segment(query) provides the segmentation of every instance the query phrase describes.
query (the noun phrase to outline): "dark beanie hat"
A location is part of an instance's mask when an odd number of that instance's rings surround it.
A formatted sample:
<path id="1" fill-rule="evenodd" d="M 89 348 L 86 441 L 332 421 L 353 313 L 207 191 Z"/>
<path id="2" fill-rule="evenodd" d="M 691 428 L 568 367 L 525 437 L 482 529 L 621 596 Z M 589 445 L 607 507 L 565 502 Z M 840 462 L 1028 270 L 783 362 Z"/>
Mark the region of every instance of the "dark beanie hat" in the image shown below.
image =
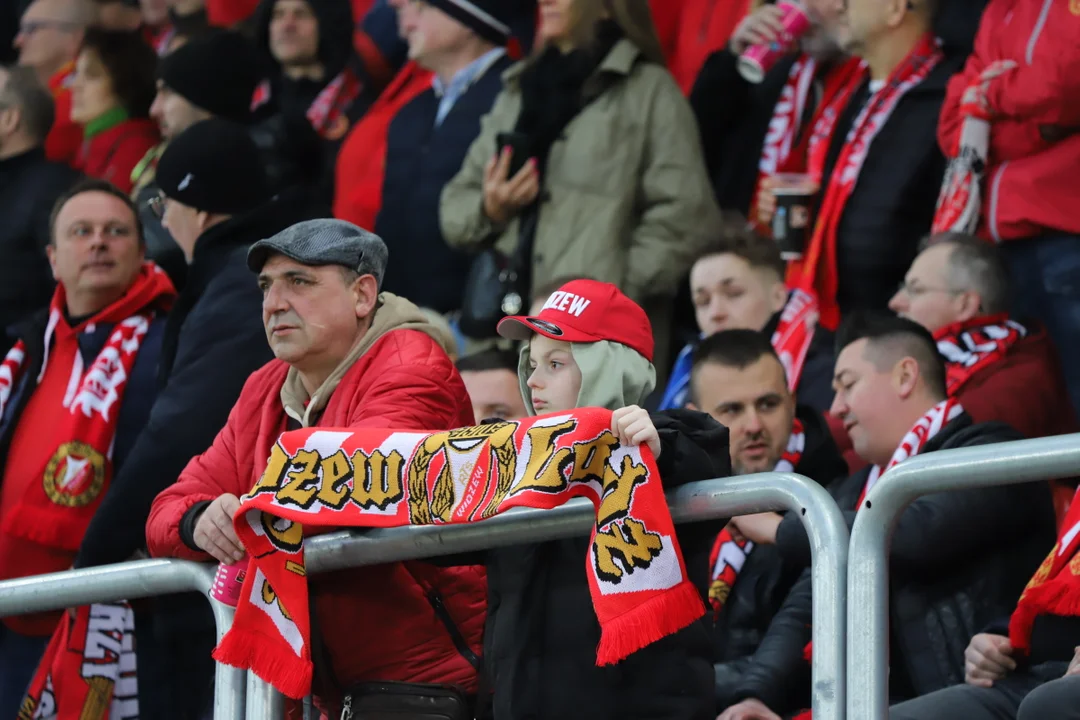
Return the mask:
<path id="1" fill-rule="evenodd" d="M 508 43 L 511 33 L 506 13 L 507 0 L 427 0 L 428 4 L 440 10 L 467 27 L 481 37 L 494 44 L 502 46 Z"/>
<path id="2" fill-rule="evenodd" d="M 241 34 L 231 31 L 215 30 L 191 40 L 163 58 L 159 64 L 159 78 L 167 87 L 198 107 L 214 115 L 240 122 L 247 122 L 250 116 L 252 99 L 259 80 L 258 59 L 253 47 Z"/>
<path id="3" fill-rule="evenodd" d="M 157 166 L 156 180 L 165 196 L 194 209 L 209 213 L 235 215 L 252 211 L 268 200 L 271 194 L 263 159 L 245 127 L 221 118 L 212 118 L 192 125 L 169 143 Z"/>

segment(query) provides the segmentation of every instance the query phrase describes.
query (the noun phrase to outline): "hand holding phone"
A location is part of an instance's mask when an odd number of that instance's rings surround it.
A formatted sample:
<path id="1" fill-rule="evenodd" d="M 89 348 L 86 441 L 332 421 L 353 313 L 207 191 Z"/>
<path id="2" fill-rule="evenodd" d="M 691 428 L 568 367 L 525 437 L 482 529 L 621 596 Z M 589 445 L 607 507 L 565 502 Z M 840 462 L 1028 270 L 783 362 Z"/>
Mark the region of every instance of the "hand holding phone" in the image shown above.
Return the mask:
<path id="1" fill-rule="evenodd" d="M 483 186 L 483 209 L 486 216 L 498 226 L 508 222 L 522 209 L 534 201 L 539 194 L 540 182 L 534 159 L 529 157 L 529 144 L 527 135 L 516 133 L 498 133 L 496 140 L 496 154 L 486 165 Z"/>

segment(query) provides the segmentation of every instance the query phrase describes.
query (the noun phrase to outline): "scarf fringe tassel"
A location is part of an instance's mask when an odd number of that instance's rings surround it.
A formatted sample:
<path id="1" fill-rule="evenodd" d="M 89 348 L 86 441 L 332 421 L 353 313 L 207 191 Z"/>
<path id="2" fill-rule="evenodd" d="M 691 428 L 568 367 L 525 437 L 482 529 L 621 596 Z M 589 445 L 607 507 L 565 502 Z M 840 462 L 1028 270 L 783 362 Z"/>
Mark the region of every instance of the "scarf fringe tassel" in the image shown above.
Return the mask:
<path id="1" fill-rule="evenodd" d="M 597 652 L 597 666 L 613 665 L 649 645 L 690 625 L 706 613 L 698 590 L 693 584 L 684 581 L 680 585 L 653 598 L 618 617 L 601 622 L 602 632 Z"/>

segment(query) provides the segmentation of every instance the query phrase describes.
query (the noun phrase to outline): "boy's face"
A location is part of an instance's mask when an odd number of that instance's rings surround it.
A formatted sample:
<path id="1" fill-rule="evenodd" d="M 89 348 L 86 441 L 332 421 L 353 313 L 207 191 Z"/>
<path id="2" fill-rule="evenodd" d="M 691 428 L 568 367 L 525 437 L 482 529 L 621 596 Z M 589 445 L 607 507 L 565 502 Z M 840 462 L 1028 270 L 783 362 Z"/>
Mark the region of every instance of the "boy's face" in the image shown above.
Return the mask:
<path id="1" fill-rule="evenodd" d="M 533 408 L 537 414 L 544 414 L 567 411 L 576 408 L 582 382 L 581 372 L 572 355 L 570 343 L 555 340 L 539 335 L 534 335 L 530 341 L 529 354 L 529 364 L 531 372 L 526 385 L 530 389 Z"/>

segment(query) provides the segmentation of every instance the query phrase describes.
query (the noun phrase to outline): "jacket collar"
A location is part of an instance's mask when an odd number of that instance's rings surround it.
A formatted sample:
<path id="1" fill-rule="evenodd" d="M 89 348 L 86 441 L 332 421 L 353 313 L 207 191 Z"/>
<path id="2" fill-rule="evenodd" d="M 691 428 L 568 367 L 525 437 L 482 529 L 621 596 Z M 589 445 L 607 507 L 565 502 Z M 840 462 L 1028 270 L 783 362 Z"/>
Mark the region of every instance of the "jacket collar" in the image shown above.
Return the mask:
<path id="1" fill-rule="evenodd" d="M 590 83 L 598 76 L 604 73 L 613 73 L 629 77 L 642 52 L 629 39 L 623 38 L 618 40 L 598 66 L 590 78 Z M 528 64 L 528 60 L 515 64 L 503 73 L 504 85 L 512 87 L 516 89 L 520 87 L 520 78 Z"/>

